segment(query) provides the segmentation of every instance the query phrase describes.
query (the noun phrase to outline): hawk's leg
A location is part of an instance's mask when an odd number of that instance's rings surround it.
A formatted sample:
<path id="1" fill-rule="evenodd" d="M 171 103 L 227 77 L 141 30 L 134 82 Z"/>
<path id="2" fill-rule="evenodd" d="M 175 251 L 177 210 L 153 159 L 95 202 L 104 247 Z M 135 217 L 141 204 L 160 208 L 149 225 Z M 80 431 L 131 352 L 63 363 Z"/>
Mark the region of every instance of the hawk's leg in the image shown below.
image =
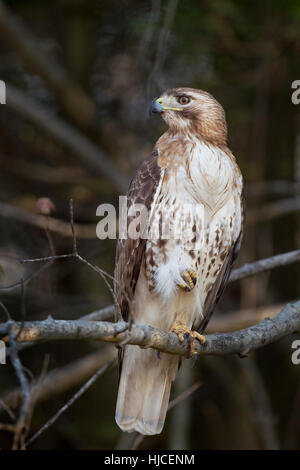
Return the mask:
<path id="1" fill-rule="evenodd" d="M 170 331 L 176 334 L 181 342 L 183 342 L 187 338 L 188 342 L 190 346 L 190 354 L 193 359 L 197 356 L 197 352 L 195 346 L 195 339 L 199 340 L 200 344 L 205 344 L 206 340 L 205 336 L 202 335 L 197 332 L 198 331 L 190 330 L 182 321 L 176 320 L 173 325 Z"/>
<path id="2" fill-rule="evenodd" d="M 181 271 L 182 283 L 180 283 L 179 282 L 178 287 L 184 290 L 185 291 L 189 292 L 195 287 L 197 280 L 197 275 L 195 271 L 191 269 L 192 270 L 185 270 Z"/>

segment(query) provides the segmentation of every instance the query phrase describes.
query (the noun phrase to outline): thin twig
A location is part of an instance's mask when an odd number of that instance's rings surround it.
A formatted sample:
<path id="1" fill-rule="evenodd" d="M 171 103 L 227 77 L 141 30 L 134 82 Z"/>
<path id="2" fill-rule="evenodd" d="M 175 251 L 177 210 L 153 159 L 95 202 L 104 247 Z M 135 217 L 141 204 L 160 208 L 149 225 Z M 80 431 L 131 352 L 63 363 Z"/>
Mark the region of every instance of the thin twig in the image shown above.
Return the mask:
<path id="1" fill-rule="evenodd" d="M 30 397 L 29 384 L 25 374 L 17 352 L 15 335 L 12 326 L 12 321 L 11 326 L 9 330 L 10 352 L 10 360 L 13 366 L 21 387 L 23 398 L 22 405 L 19 414 L 18 420 L 15 426 L 13 449 L 23 448 L 23 445 L 26 433 L 26 419 L 27 411 L 30 401 Z"/>
<path id="2" fill-rule="evenodd" d="M 35 402 L 37 403 L 45 401 L 51 397 L 59 395 L 65 392 L 74 386 L 78 386 L 86 380 L 109 361 L 112 359 L 115 354 L 115 349 L 112 344 L 103 348 L 99 348 L 95 351 L 70 363 L 65 366 L 52 370 L 44 377 L 42 381 L 32 383 L 30 391 L 35 390 Z M 16 389 L 7 393 L 0 402 L 0 410 L 6 406 L 10 408 L 16 408 L 22 397 L 22 393 L 20 389 Z"/>
<path id="3" fill-rule="evenodd" d="M 116 356 L 114 358 L 92 376 L 64 406 L 51 418 L 46 422 L 44 426 L 37 431 L 26 443 L 26 447 L 27 446 L 34 442 L 45 430 L 49 429 L 66 410 L 70 408 L 76 400 L 82 396 L 105 371 L 113 365 L 116 360 Z"/>
<path id="4" fill-rule="evenodd" d="M 4 400 L 0 399 L 0 406 L 5 410 L 12 420 L 16 420 L 16 416 L 9 406 L 8 406 Z"/>
<path id="5" fill-rule="evenodd" d="M 75 234 L 74 221 L 74 214 L 73 203 L 73 199 L 70 199 L 69 205 L 70 217 L 70 221 L 72 234 L 73 246 L 73 253 L 75 254 L 79 253 L 77 251 L 77 243 Z"/>

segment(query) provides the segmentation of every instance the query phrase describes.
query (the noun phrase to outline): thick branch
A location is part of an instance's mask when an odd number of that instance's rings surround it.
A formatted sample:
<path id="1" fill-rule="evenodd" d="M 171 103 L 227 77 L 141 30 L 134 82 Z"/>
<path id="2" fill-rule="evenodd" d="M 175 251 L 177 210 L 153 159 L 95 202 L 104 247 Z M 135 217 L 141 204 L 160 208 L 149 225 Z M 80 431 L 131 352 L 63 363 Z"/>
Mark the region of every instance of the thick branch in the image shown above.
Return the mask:
<path id="1" fill-rule="evenodd" d="M 132 325 L 130 331 L 126 322 L 112 323 L 102 322 L 54 320 L 50 318 L 44 321 L 36 322 L 25 322 L 23 327 L 18 337 L 18 342 L 54 340 L 98 340 L 107 342 L 138 345 L 144 348 L 153 348 L 167 353 L 185 356 L 189 357 L 189 346 L 187 342 L 181 343 L 176 334 L 163 331 L 144 325 Z M 213 334 L 206 336 L 206 343 L 202 346 L 198 341 L 196 345 L 198 354 L 224 355 L 231 354 L 244 354 L 276 341 L 285 336 L 300 330 L 300 300 L 292 304 L 287 304 L 281 312 L 274 319 L 267 318 L 257 325 L 239 331 L 228 333 Z M 7 324 L 3 324 L 0 328 L 0 337 L 6 336 Z M 22 324 L 16 323 L 14 327 L 16 335 L 18 334 Z"/>

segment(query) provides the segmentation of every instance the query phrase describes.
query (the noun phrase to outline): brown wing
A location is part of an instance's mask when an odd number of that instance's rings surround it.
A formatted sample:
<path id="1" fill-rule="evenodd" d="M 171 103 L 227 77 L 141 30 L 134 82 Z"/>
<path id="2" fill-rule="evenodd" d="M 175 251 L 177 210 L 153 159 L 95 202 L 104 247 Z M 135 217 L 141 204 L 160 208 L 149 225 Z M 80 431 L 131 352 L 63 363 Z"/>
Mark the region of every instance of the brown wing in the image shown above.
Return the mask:
<path id="1" fill-rule="evenodd" d="M 195 326 L 195 329 L 202 333 L 205 329 L 223 293 L 227 283 L 234 263 L 239 253 L 242 239 L 243 232 L 244 218 L 244 206 L 245 206 L 243 193 L 241 196 L 242 222 L 241 230 L 237 239 L 232 245 L 222 268 L 212 288 L 209 292 L 206 298 L 203 311 L 203 316 L 204 318 L 200 324 Z"/>
<path id="2" fill-rule="evenodd" d="M 133 239 L 127 238 L 118 240 L 116 251 L 116 257 L 114 278 L 115 280 L 114 285 L 116 306 L 115 313 L 116 320 L 128 320 L 130 311 L 130 303 L 133 298 L 136 285 L 139 276 L 146 244 L 146 239 Z M 127 195 L 128 209 L 133 203 L 143 204 L 147 209 L 149 214 L 155 193 L 161 177 L 161 168 L 157 165 L 158 153 L 155 149 L 152 154 L 142 163 L 131 182 Z M 132 218 L 128 217 L 128 226 Z"/>

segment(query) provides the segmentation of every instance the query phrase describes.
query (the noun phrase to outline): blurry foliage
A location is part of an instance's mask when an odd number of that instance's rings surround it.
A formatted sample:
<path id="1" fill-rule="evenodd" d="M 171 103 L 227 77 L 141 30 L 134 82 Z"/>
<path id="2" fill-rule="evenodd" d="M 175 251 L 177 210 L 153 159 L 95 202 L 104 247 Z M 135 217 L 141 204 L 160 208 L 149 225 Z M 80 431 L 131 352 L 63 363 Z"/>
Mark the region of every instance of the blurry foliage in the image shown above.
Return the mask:
<path id="1" fill-rule="evenodd" d="M 159 120 L 148 121 L 147 110 L 151 99 L 163 89 L 178 86 L 201 88 L 211 92 L 224 106 L 228 121 L 230 146 L 239 162 L 246 184 L 279 180 L 295 181 L 296 175 L 296 140 L 299 135 L 299 108 L 291 103 L 291 82 L 299 77 L 300 44 L 299 37 L 300 4 L 297 0 L 237 1 L 179 0 L 173 24 L 160 51 L 159 40 L 165 27 L 169 1 L 129 0 L 56 0 L 49 3 L 30 0 L 12 0 L 4 2 L 36 38 L 37 46 L 49 56 L 90 99 L 96 110 L 90 109 L 89 122 L 82 122 L 74 115 L 64 103 L 64 97 L 47 85 L 44 79 L 32 70 L 27 60 L 6 44 L 5 35 L 0 33 L 0 78 L 24 91 L 27 97 L 39 102 L 54 116 L 59 116 L 98 145 L 129 179 L 137 166 L 150 151 L 156 139 L 165 127 Z M 97 223 L 96 208 L 102 202 L 117 202 L 118 191 L 110 180 L 83 163 L 35 125 L 6 106 L 0 106 L 0 165 L 1 173 L 0 200 L 33 211 L 38 197 L 50 197 L 57 209 L 56 217 L 68 220 L 68 199 L 74 197 L 76 223 Z M 253 418 L 254 395 L 249 398 L 249 390 L 240 376 L 243 366 L 233 358 L 202 359 L 200 366 L 192 370 L 194 378 L 201 376 L 204 386 L 189 399 L 194 408 L 188 439 L 190 448 L 264 448 L 268 446 L 260 436 L 260 422 Z M 58 262 L 28 285 L 26 295 L 27 318 L 34 320 L 50 314 L 56 318 L 74 318 L 111 303 L 110 293 L 98 276 L 87 268 L 70 260 Z M 116 371 L 110 371 L 48 431 L 34 443 L 33 448 L 115 448 L 121 434 L 114 421 Z M 266 388 L 274 416 L 273 425 L 281 446 L 300 447 L 299 432 L 291 426 L 291 414 L 300 410 L 293 408 L 297 389 L 299 395 L 299 369 L 290 362 L 290 339 L 257 352 L 252 358 Z M 231 286 L 220 305 L 222 311 L 282 302 L 297 298 L 299 291 L 299 265 L 292 265 Z M 1 283 L 7 284 L 7 275 L 13 283 L 37 269 L 37 265 L 20 268 L 14 258 L 38 257 L 50 254 L 46 234 L 39 229 L 7 218 L 1 218 L 0 245 Z M 239 262 L 246 262 L 299 247 L 300 215 L 295 213 L 247 227 Z M 24 364 L 38 376 L 45 352 L 50 352 L 50 368 L 58 367 L 88 353 L 95 345 L 58 342 L 25 350 L 22 357 Z M 95 240 L 78 240 L 80 252 L 109 272 L 113 272 L 115 242 Z M 37 430 L 69 397 L 73 390 L 36 407 L 32 431 Z M 143 440 L 143 448 L 169 448 L 172 431 L 169 419 L 161 436 Z M 20 294 L 18 288 L 0 293 L 15 319 L 20 319 Z M 289 195 L 264 192 L 247 199 L 247 208 L 259 208 L 266 203 Z M 1 368 L 0 395 L 17 385 L 9 368 Z M 52 235 L 57 254 L 71 251 L 71 238 Z M 1 447 L 8 446 L 8 438 L 3 436 Z M 166 58 L 160 64 L 160 54 Z"/>

